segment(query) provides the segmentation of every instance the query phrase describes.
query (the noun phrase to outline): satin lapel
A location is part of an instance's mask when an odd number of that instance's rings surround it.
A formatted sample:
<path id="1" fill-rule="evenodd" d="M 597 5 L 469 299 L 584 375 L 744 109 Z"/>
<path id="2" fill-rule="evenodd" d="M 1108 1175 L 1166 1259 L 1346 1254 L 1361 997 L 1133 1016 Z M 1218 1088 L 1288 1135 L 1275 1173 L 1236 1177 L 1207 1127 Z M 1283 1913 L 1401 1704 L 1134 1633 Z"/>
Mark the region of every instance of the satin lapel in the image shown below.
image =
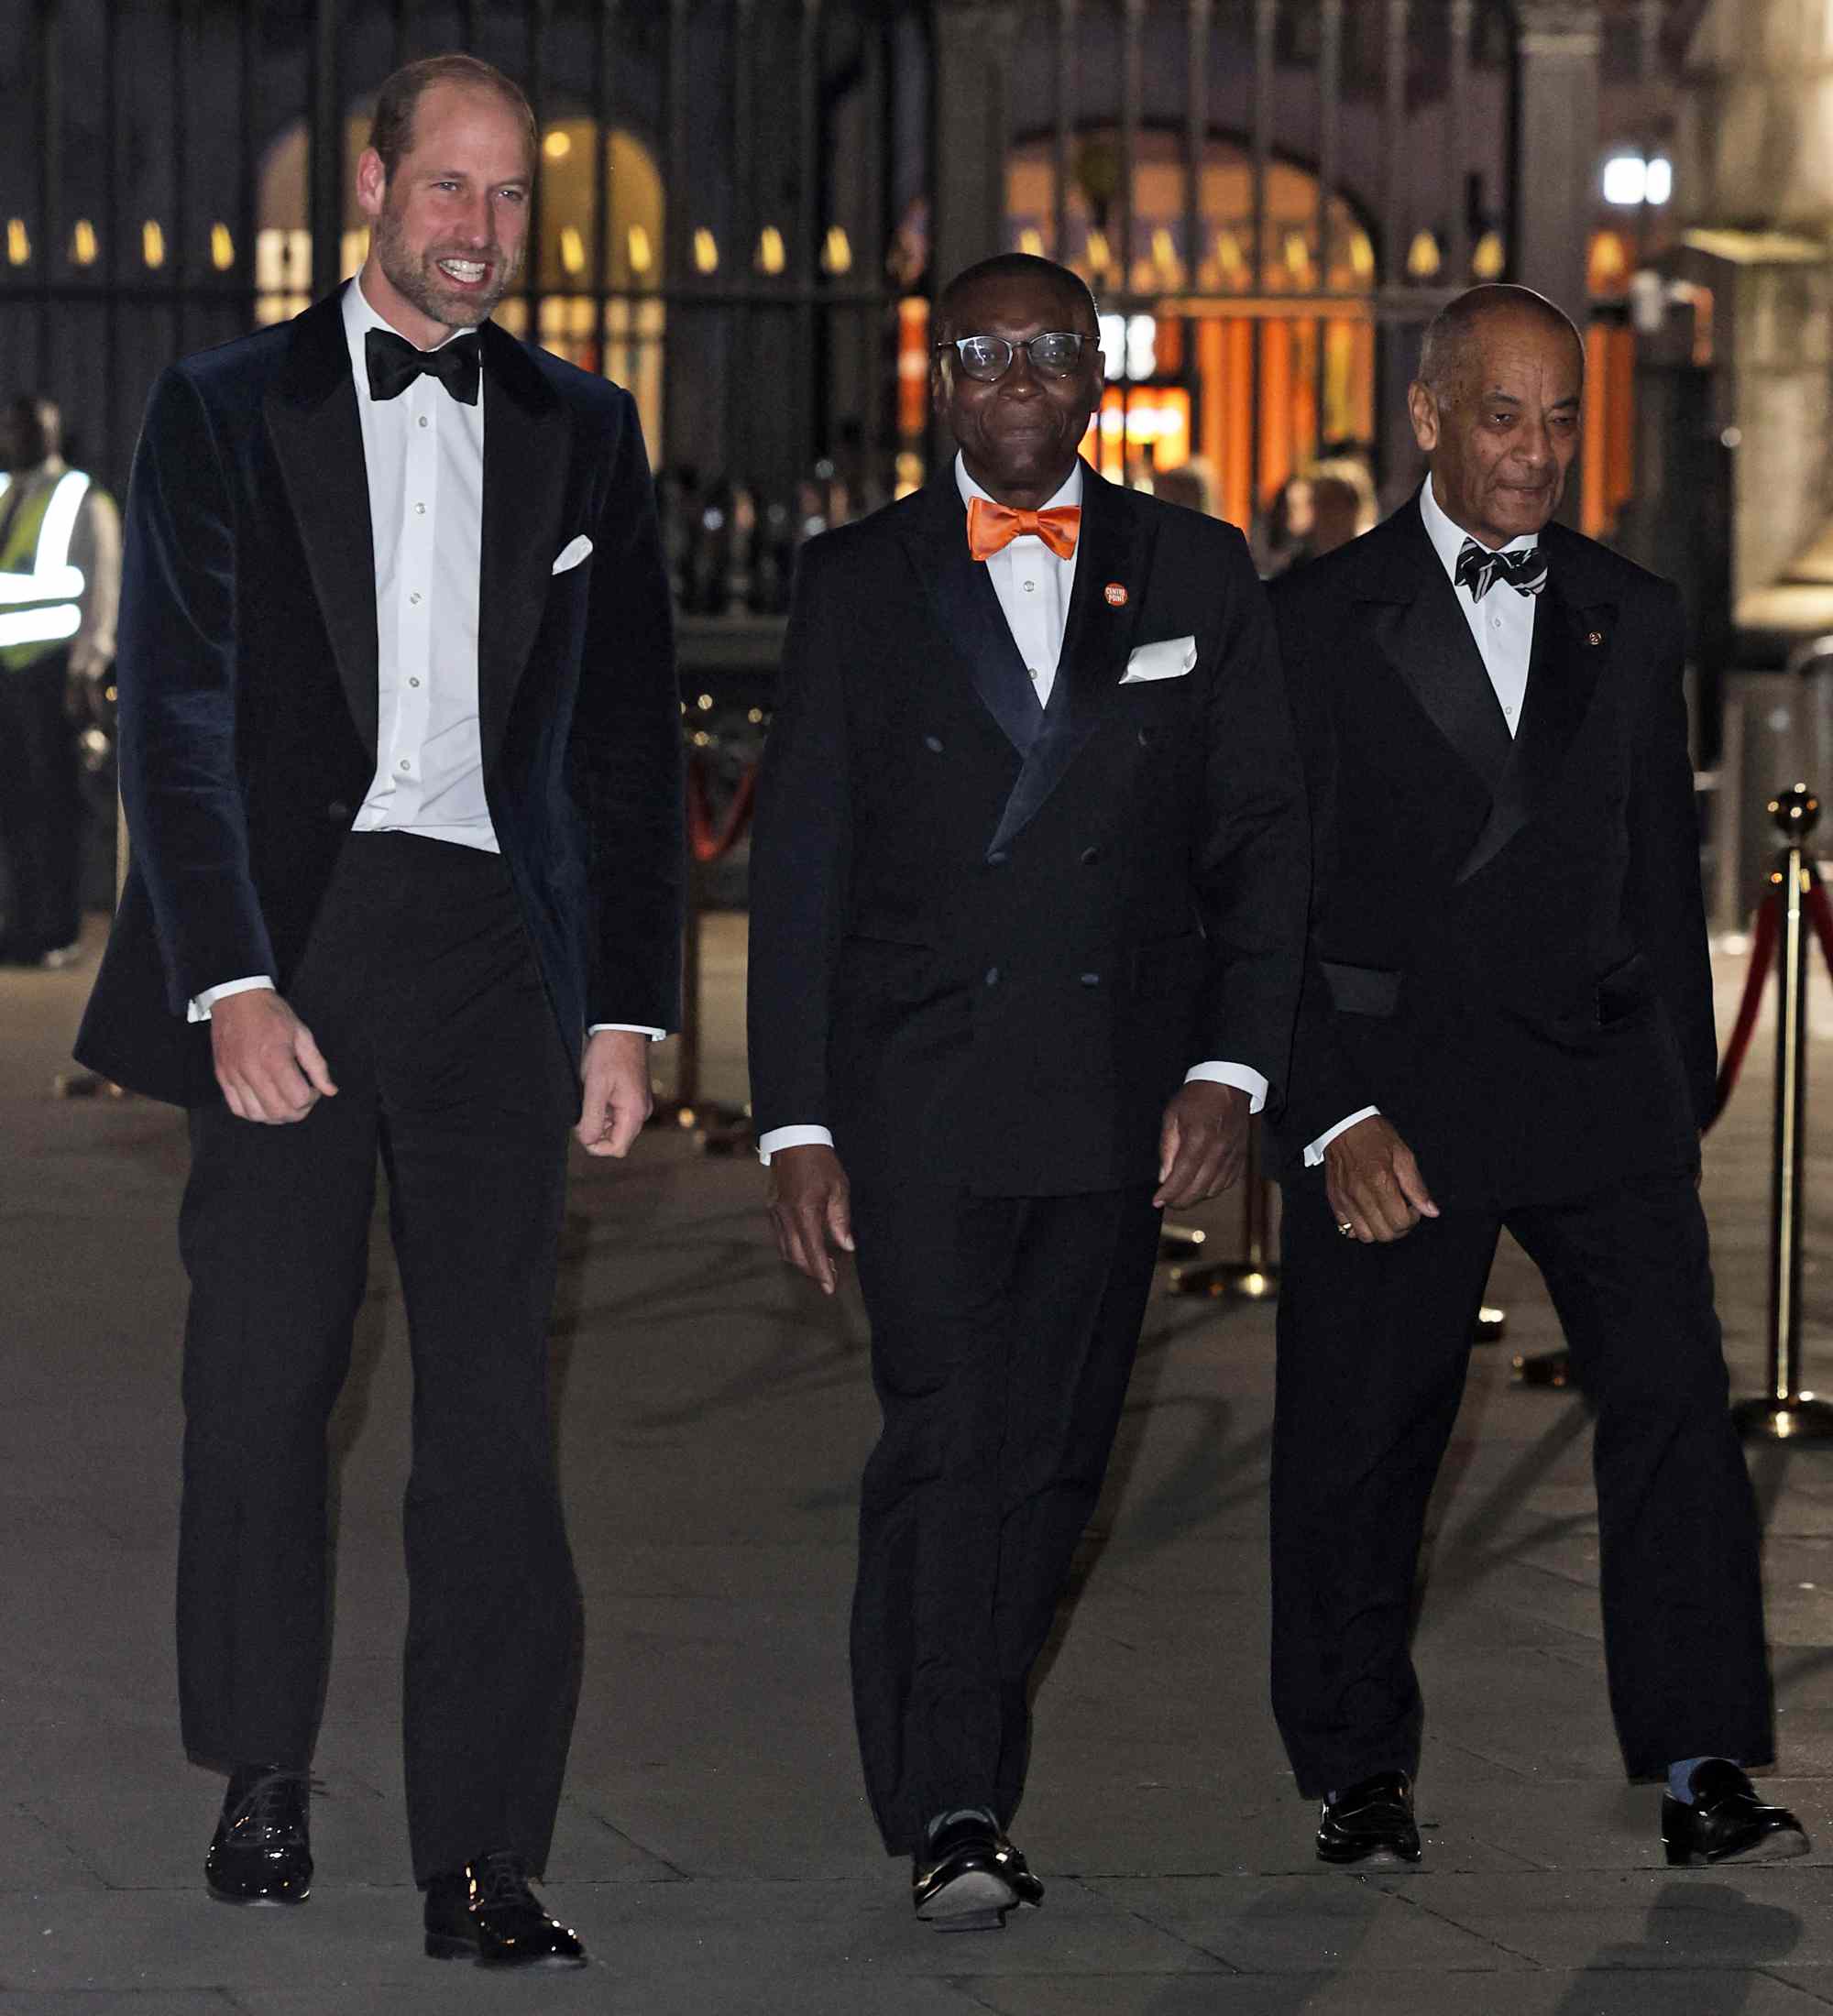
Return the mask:
<path id="1" fill-rule="evenodd" d="M 1152 538 L 1149 512 L 1135 508 L 1123 493 L 1090 470 L 1084 472 L 1083 504 L 1074 584 L 1057 676 L 1039 737 L 1029 751 L 988 850 L 1002 850 L 1035 817 L 1113 705 L 1145 596 Z M 1107 602 L 1105 589 L 1116 582 L 1126 589 L 1126 600 L 1117 608 Z"/>
<path id="2" fill-rule="evenodd" d="M 570 434 L 565 410 L 520 343 L 489 323 L 483 329 L 484 470 L 478 631 L 479 736 L 487 770 L 497 751 L 550 589 L 565 502 Z"/>
<path id="3" fill-rule="evenodd" d="M 1498 787 L 1512 753 L 1512 740 L 1478 650 L 1456 599 L 1457 593 L 1432 549 L 1415 505 L 1401 508 L 1411 524 L 1399 523 L 1392 591 L 1372 598 L 1372 630 L 1381 651 L 1443 737 L 1494 792 Z"/>
<path id="4" fill-rule="evenodd" d="M 933 601 L 940 626 L 969 670 L 977 695 L 1019 754 L 1026 754 L 1042 730 L 1043 712 L 984 564 L 974 561 L 968 547 L 965 515 L 950 458 L 927 488 L 925 509 L 915 523 L 910 542 L 916 570 Z"/>
<path id="5" fill-rule="evenodd" d="M 353 719 L 367 749 L 374 755 L 378 733 L 378 632 L 374 552 L 368 481 L 355 386 L 352 379 L 340 290 L 305 312 L 294 323 L 291 355 L 264 401 L 264 416 L 302 541 L 313 589 Z"/>
<path id="6" fill-rule="evenodd" d="M 1556 579 L 1550 579 L 1538 602 L 1529 676 L 1519 734 L 1489 816 L 1455 879 L 1462 883 L 1476 874 L 1530 822 L 1556 783 L 1567 753 L 1585 719 L 1608 659 L 1616 610 L 1613 604 L 1590 605 L 1575 610 L 1561 596 Z"/>

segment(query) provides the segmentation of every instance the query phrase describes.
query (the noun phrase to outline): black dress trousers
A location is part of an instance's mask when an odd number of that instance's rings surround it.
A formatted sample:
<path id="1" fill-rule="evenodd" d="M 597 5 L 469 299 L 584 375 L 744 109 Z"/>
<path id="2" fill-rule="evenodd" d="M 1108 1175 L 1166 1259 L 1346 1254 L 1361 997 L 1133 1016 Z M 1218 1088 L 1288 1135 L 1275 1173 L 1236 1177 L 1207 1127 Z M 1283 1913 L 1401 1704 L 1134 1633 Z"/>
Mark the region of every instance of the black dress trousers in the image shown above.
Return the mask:
<path id="1" fill-rule="evenodd" d="M 1078 1541 L 1097 1503 L 1128 1382 L 1157 1255 L 1158 1221 L 1150 1186 L 1037 1199 L 976 1196 L 956 1187 L 916 1183 L 854 1186 L 852 1221 L 884 1429 L 864 1471 L 851 1649 L 856 1717 L 868 1796 L 889 1852 L 914 1853 L 930 1817 L 961 1806 L 987 1806 L 1006 1825 L 1021 1798 L 1029 1748 L 1029 1676 L 1048 1639 Z"/>
<path id="2" fill-rule="evenodd" d="M 1462 1398 L 1471 1335 L 1500 1230 L 1506 1225 L 1542 1272 L 1594 1414 L 1604 1641 L 1613 1715 L 1630 1776 L 1657 1777 L 1681 1759 L 1722 1754 L 1754 1768 L 1773 1757 L 1772 1698 L 1762 1614 L 1759 1527 L 1741 1445 L 1731 1422 L 1704 1217 L 1690 1173 L 1637 1178 L 1566 1203 L 1491 1212 L 1448 1210 L 1389 1245 L 1367 1245 L 1337 1234 L 1320 1169 L 1285 1186 L 1272 1490 L 1273 1706 L 1302 1793 L 1317 1799 L 1383 1769 L 1418 1769 L 1423 1704 L 1408 1646 L 1417 1565 L 1428 1501 Z"/>
<path id="3" fill-rule="evenodd" d="M 5 943 L 19 957 L 33 958 L 73 945 L 81 933 L 80 868 L 82 807 L 76 732 L 64 711 L 70 663 L 67 652 L 58 649 L 19 671 L 0 667 L 0 841 L 12 882 L 13 902 L 3 928 Z"/>
<path id="4" fill-rule="evenodd" d="M 378 1157 L 387 1172 L 391 1231 L 404 1293 L 414 1382 L 412 1468 L 403 1508 L 409 1603 L 403 1711 L 407 1804 L 416 1880 L 502 1846 L 544 1866 L 580 1678 L 581 1612 L 556 1482 L 548 1410 L 547 1339 L 576 1086 L 499 856 L 401 834 L 355 836 L 347 843 L 288 997 L 318 1042 L 338 1090 L 296 1125 L 247 1123 L 217 1103 L 192 1112 L 193 1163 L 180 1224 L 192 1291 L 182 1380 L 186 1419 L 178 1609 L 181 1716 L 186 1748 L 199 1760 L 305 1766 L 313 1748 L 327 1658 L 326 1426 L 349 1364 L 354 1318 L 364 1296 Z"/>

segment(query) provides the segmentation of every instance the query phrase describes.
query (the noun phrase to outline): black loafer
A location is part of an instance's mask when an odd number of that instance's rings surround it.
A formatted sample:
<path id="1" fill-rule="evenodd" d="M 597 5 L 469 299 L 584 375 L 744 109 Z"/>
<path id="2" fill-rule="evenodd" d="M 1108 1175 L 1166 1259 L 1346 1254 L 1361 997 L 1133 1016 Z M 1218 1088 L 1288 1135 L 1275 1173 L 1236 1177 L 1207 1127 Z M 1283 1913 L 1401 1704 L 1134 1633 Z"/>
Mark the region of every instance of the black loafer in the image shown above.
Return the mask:
<path id="1" fill-rule="evenodd" d="M 309 1841 L 307 1774 L 269 1766 L 242 1766 L 232 1773 L 223 1809 L 204 1865 L 210 1897 L 219 1901 L 244 1906 L 297 1905 L 308 1898 L 313 1870 Z"/>
<path id="2" fill-rule="evenodd" d="M 1784 1807 L 1762 1803 L 1746 1773 L 1728 1760 L 1714 1759 L 1699 1764 L 1691 1776 L 1694 1802 L 1689 1805 L 1663 1793 L 1661 1813 L 1662 1837 L 1669 1866 L 1701 1867 L 1733 1859 L 1758 1862 L 1795 1858 L 1808 1852 L 1810 1843 L 1796 1815 Z"/>
<path id="3" fill-rule="evenodd" d="M 1041 1908 L 1045 1894 L 1044 1884 L 1029 1870 L 1025 1855 L 1002 1833 L 998 1837 L 997 1866 L 1012 1888 L 1019 1906 L 1033 1909 Z"/>
<path id="4" fill-rule="evenodd" d="M 967 1815 L 942 1828 L 913 1860 L 913 1904 L 917 1919 L 946 1932 L 1003 1929 L 1004 1913 L 1021 1902 L 1018 1871 L 1040 1901 L 1043 1888 L 1024 1866 L 1023 1857 L 1003 1841 L 994 1825 L 977 1815 Z"/>
<path id="5" fill-rule="evenodd" d="M 510 1850 L 486 1853 L 458 1870 L 434 1876 L 427 1884 L 424 1910 L 425 1953 L 440 1959 L 467 1959 L 481 1967 L 499 1968 L 578 1968 L 588 1963 L 579 1936 L 548 1914 L 532 1891 L 524 1860 Z"/>
<path id="6" fill-rule="evenodd" d="M 1316 1845 L 1318 1859 L 1336 1866 L 1368 1862 L 1377 1866 L 1416 1866 L 1421 1859 L 1421 1846 L 1414 1815 L 1411 1780 L 1406 1773 L 1397 1771 L 1376 1774 L 1322 1803 Z"/>

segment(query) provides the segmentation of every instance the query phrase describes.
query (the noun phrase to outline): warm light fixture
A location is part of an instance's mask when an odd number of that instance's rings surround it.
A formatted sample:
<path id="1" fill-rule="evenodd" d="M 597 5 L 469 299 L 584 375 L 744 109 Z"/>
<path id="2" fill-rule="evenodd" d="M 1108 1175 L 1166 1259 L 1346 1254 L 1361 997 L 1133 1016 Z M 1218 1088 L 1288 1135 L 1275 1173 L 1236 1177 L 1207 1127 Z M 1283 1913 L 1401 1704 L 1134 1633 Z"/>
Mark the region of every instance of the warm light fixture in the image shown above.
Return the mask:
<path id="1" fill-rule="evenodd" d="M 653 264 L 653 254 L 652 241 L 646 228 L 640 224 L 630 225 L 627 235 L 628 260 L 631 271 L 638 274 L 647 273 Z"/>
<path id="2" fill-rule="evenodd" d="M 1495 281 L 1501 278 L 1506 269 L 1506 249 L 1500 233 L 1490 229 L 1480 237 L 1472 257 L 1472 272 L 1476 279 L 1485 281 Z"/>
<path id="3" fill-rule="evenodd" d="M 211 256 L 213 266 L 217 271 L 225 272 L 231 270 L 235 263 L 235 247 L 232 235 L 226 225 L 219 221 L 213 225 L 211 232 Z"/>
<path id="4" fill-rule="evenodd" d="M 1441 266 L 1441 253 L 1435 238 L 1430 231 L 1421 231 L 1414 237 L 1409 248 L 1406 263 L 1407 273 L 1411 279 L 1422 280 L 1436 277 Z"/>
<path id="5" fill-rule="evenodd" d="M 98 251 L 97 236 L 92 223 L 86 219 L 79 219 L 73 228 L 71 251 L 71 262 L 80 267 L 89 267 L 95 262 Z"/>
<path id="6" fill-rule="evenodd" d="M 560 256 L 564 269 L 570 275 L 576 275 L 583 271 L 586 262 L 586 255 L 583 236 L 578 227 L 569 225 L 563 226 L 560 235 Z"/>
<path id="7" fill-rule="evenodd" d="M 757 253 L 757 263 L 761 270 L 767 275 L 775 276 L 783 273 L 786 265 L 786 251 L 784 237 L 779 228 L 774 225 L 767 225 L 762 230 Z"/>
<path id="8" fill-rule="evenodd" d="M 1303 285 L 1309 279 L 1311 267 L 1310 247 L 1303 233 L 1293 231 L 1287 234 L 1283 247 L 1284 261 L 1288 272 L 1294 281 Z"/>
<path id="9" fill-rule="evenodd" d="M 697 227 L 693 234 L 693 257 L 696 269 L 703 275 L 709 275 L 717 271 L 719 264 L 719 251 L 715 235 L 708 227 Z"/>
<path id="10" fill-rule="evenodd" d="M 142 250 L 144 264 L 150 268 L 158 268 L 163 266 L 166 254 L 165 238 L 161 225 L 155 220 L 148 219 L 142 225 Z"/>
<path id="11" fill-rule="evenodd" d="M 572 138 L 563 128 L 555 127 L 550 129 L 545 136 L 543 144 L 543 152 L 548 159 L 557 161 L 565 159 L 570 155 L 572 148 Z"/>
<path id="12" fill-rule="evenodd" d="M 6 229 L 7 261 L 14 266 L 23 266 L 29 262 L 30 255 L 30 243 L 25 221 L 18 218 L 8 219 Z"/>
<path id="13" fill-rule="evenodd" d="M 1358 229 L 1352 234 L 1349 244 L 1349 252 L 1352 269 L 1358 279 L 1366 281 L 1374 278 L 1376 267 L 1375 256 L 1372 241 L 1367 232 Z"/>
<path id="14" fill-rule="evenodd" d="M 1111 264 L 1111 251 L 1105 234 L 1099 229 L 1092 228 L 1088 234 L 1086 243 L 1086 257 L 1092 267 L 1098 270 L 1105 269 Z"/>
<path id="15" fill-rule="evenodd" d="M 1041 233 L 1036 226 L 1026 226 L 1018 234 L 1017 249 L 1022 253 L 1034 257 L 1045 257 L 1045 243 Z"/>
<path id="16" fill-rule="evenodd" d="M 1169 280 L 1173 280 L 1180 273 L 1181 264 L 1169 229 L 1160 225 L 1153 231 L 1151 241 L 1151 255 L 1154 268 Z"/>
<path id="17" fill-rule="evenodd" d="M 848 235 L 842 226 L 834 225 L 828 231 L 824 244 L 823 263 L 825 270 L 833 275 L 844 275 L 851 270 L 852 263 L 851 249 Z"/>

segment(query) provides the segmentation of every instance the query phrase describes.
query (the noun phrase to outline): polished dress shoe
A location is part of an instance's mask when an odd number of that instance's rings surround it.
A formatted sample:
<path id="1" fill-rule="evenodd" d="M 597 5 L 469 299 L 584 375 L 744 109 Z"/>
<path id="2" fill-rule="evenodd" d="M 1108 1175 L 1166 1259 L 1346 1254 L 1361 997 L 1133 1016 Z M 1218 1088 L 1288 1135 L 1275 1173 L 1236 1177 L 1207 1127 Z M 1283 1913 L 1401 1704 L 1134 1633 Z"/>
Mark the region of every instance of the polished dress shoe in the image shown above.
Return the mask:
<path id="1" fill-rule="evenodd" d="M 1421 1846 L 1414 1815 L 1411 1780 L 1405 1772 L 1394 1771 L 1377 1774 L 1323 1802 L 1317 1835 L 1317 1854 L 1320 1860 L 1335 1865 L 1371 1863 L 1377 1866 L 1412 1866 L 1421 1861 Z"/>
<path id="2" fill-rule="evenodd" d="M 1023 1903 L 1040 1904 L 1043 1886 L 1029 1871 L 1021 1854 L 1006 1841 L 988 1816 L 976 1813 L 958 1814 L 928 1835 L 925 1847 L 913 1859 L 913 1904 L 917 1919 L 948 1932 L 1002 1929 L 1005 1912 Z"/>
<path id="3" fill-rule="evenodd" d="M 1694 1801 L 1690 1805 L 1663 1793 L 1661 1811 L 1662 1835 L 1667 1864 L 1679 1867 L 1700 1867 L 1733 1859 L 1758 1862 L 1794 1858 L 1808 1852 L 1809 1841 L 1797 1817 L 1786 1808 L 1762 1802 L 1751 1780 L 1739 1767 L 1726 1759 L 1709 1759 L 1696 1767 L 1689 1780 Z"/>
<path id="4" fill-rule="evenodd" d="M 266 1765 L 237 1767 L 231 1776 L 221 1815 L 205 1862 L 208 1894 L 220 1902 L 254 1906 L 300 1904 L 309 1896 L 313 1872 L 308 1824 L 309 1779 L 305 1773 Z"/>
<path id="5" fill-rule="evenodd" d="M 434 1876 L 427 1884 L 424 1911 L 425 1951 L 430 1957 L 467 1960 L 486 1967 L 576 1968 L 588 1964 L 579 1937 L 547 1913 L 532 1891 L 524 1860 L 512 1851 L 501 1850 L 483 1855 L 458 1870 Z"/>

